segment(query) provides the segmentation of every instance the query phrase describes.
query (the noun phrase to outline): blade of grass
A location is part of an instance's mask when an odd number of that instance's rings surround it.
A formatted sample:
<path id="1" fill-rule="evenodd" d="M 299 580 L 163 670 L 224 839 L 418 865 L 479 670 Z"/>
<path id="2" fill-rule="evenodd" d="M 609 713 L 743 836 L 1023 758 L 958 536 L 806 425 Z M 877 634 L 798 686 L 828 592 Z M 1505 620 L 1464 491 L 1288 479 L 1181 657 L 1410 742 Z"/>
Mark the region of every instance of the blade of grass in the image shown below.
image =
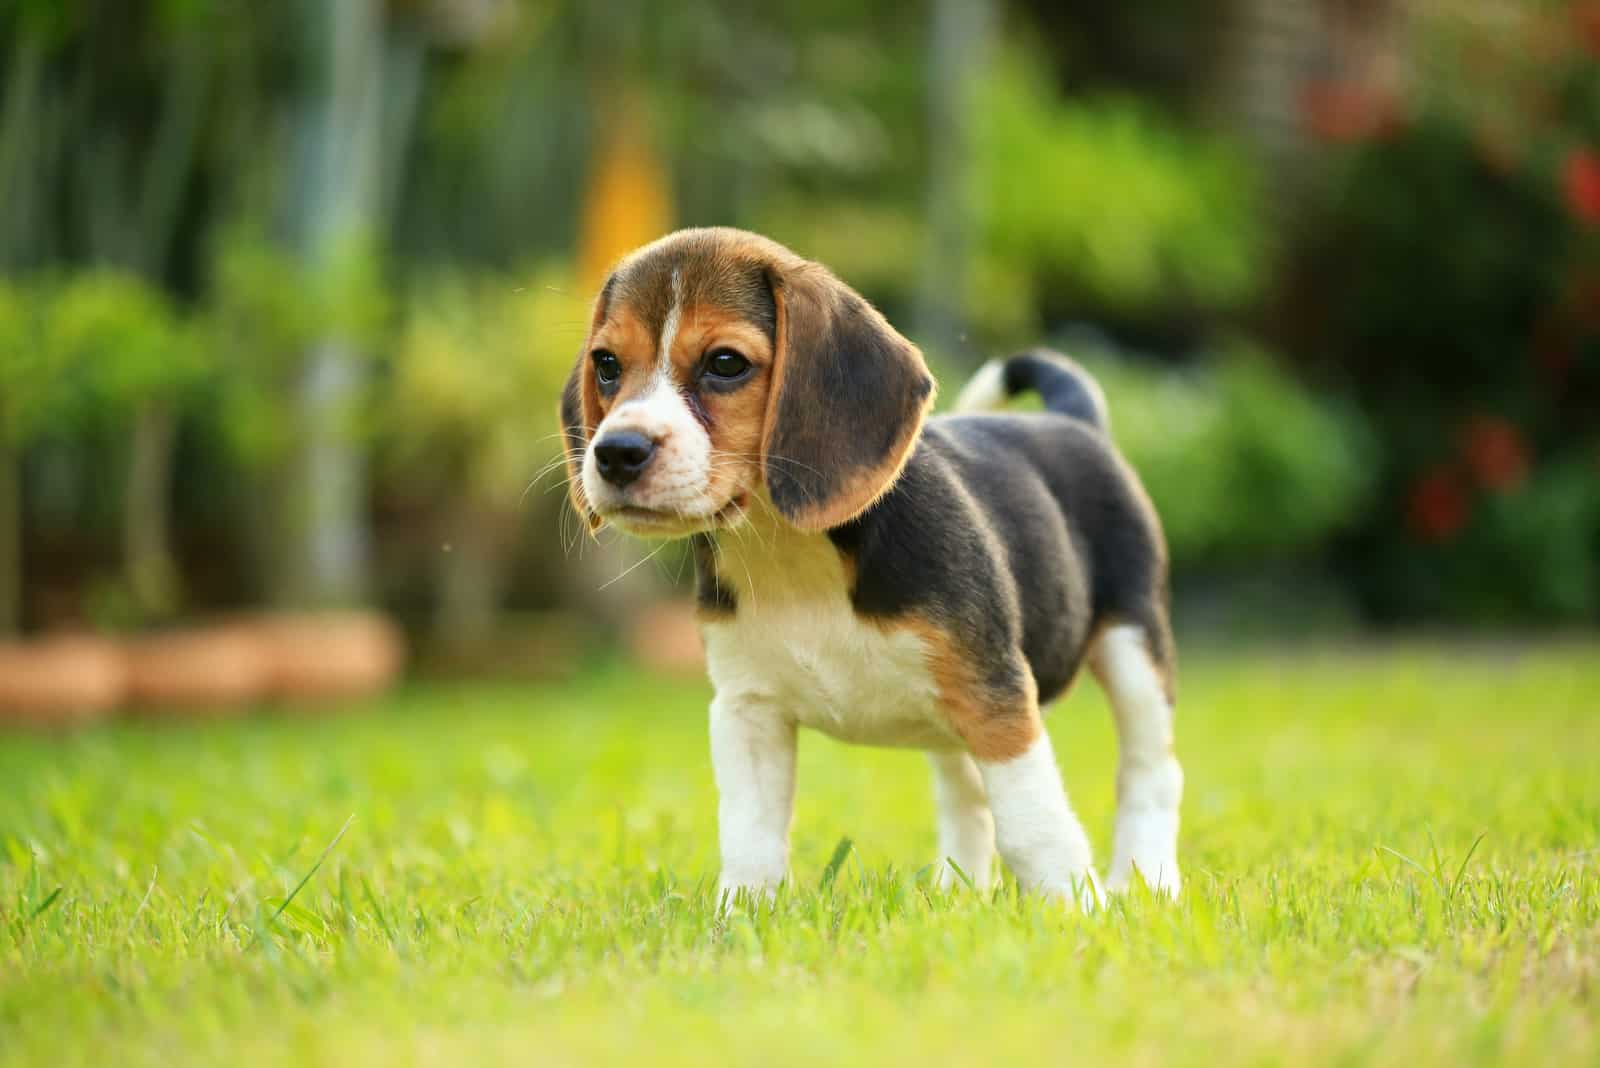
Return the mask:
<path id="1" fill-rule="evenodd" d="M 392 946 L 395 941 L 395 935 L 377 898 L 367 878 L 363 875 L 362 880 L 363 892 L 381 928 Z"/>
<path id="2" fill-rule="evenodd" d="M 853 840 L 848 836 L 844 836 L 838 842 L 819 882 L 819 890 L 827 889 L 834 881 L 853 848 Z"/>
<path id="3" fill-rule="evenodd" d="M 53 906 L 62 893 L 62 887 L 57 885 L 43 901 L 32 909 L 28 916 L 28 921 L 31 922 Z"/>
<path id="4" fill-rule="evenodd" d="M 323 850 L 317 859 L 283 901 L 266 921 L 267 926 L 272 926 L 293 901 L 298 894 L 316 873 L 329 855 L 345 834 L 356 816 L 352 813 L 334 837 Z M 259 930 L 256 937 L 259 939 Z"/>
<path id="5" fill-rule="evenodd" d="M 1453 900 L 1458 890 L 1467 867 L 1479 846 L 1486 836 L 1488 832 L 1481 832 L 1475 839 L 1462 861 L 1454 878 L 1451 883 L 1448 896 Z"/>

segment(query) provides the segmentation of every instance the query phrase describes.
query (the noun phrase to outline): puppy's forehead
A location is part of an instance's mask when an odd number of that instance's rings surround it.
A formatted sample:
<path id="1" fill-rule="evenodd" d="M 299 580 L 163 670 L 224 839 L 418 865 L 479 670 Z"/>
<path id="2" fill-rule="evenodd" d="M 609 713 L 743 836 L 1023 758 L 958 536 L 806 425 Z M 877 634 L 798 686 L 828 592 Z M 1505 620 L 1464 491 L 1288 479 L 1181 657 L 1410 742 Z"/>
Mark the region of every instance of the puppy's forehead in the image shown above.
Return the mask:
<path id="1" fill-rule="evenodd" d="M 659 336 L 675 308 L 719 307 L 759 327 L 771 340 L 776 329 L 776 307 L 768 275 L 771 261 L 742 243 L 715 236 L 715 230 L 674 236 L 640 250 L 621 263 L 603 291 L 608 321 L 624 310 L 637 317 L 652 336 Z"/>

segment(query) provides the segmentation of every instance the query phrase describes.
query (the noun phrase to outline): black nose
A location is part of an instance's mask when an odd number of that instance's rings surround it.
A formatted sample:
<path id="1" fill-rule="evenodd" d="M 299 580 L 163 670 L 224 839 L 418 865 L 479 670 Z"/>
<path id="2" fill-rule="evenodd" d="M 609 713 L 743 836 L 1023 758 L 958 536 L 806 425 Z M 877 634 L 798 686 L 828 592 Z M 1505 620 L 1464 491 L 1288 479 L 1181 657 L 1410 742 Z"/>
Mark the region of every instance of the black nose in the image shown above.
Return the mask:
<path id="1" fill-rule="evenodd" d="M 610 434 L 593 446 L 598 472 L 608 482 L 620 488 L 629 485 L 641 475 L 652 457 L 656 447 L 652 440 L 639 433 L 631 431 L 619 431 Z"/>

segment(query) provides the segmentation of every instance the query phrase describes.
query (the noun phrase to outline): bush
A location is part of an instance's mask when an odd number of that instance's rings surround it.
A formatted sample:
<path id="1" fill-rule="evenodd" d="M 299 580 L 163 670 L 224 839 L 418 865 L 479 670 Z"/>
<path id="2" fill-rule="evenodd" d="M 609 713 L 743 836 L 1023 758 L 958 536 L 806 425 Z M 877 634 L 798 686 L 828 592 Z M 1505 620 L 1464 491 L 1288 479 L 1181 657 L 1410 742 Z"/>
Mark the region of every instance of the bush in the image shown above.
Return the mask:
<path id="1" fill-rule="evenodd" d="M 1181 130 L 1130 99 L 1105 98 L 1062 105 L 1038 72 L 1015 59 L 998 65 L 982 92 L 978 156 L 981 175 L 977 216 L 986 223 L 986 256 L 1008 267 L 1014 279 L 1031 279 L 1045 307 L 1061 312 L 1149 318 L 1238 308 L 1258 293 L 1264 228 L 1255 211 L 1254 182 L 1243 162 L 1220 145 Z"/>
<path id="2" fill-rule="evenodd" d="M 587 308 L 575 294 L 570 270 L 547 267 L 520 278 L 434 273 L 416 287 L 399 337 L 387 385 L 380 397 L 385 482 L 407 499 L 423 503 L 424 518 L 446 548 L 433 554 L 437 630 L 455 641 L 482 638 L 490 631 L 525 513 L 543 504 L 548 512 L 565 505 L 566 495 L 555 496 L 566 478 L 555 405 L 587 328 Z"/>
<path id="3" fill-rule="evenodd" d="M 1475 620 L 1593 617 L 1600 606 L 1600 515 L 1591 505 L 1600 469 L 1600 182 L 1600 41 L 1570 31 L 1588 7 L 1554 2 L 1479 20 L 1463 10 L 1429 28 L 1418 56 L 1419 85 L 1404 101 L 1344 90 L 1345 99 L 1384 118 L 1346 123 L 1328 206 L 1305 254 L 1319 310 L 1305 348 L 1352 382 L 1384 446 L 1377 503 L 1364 519 L 1351 563 L 1371 607 L 1387 617 L 1447 616 Z"/>
<path id="4" fill-rule="evenodd" d="M 1110 403 L 1113 437 L 1142 479 L 1162 519 L 1175 567 L 1230 565 L 1301 555 L 1317 550 L 1358 515 L 1371 491 L 1372 454 L 1364 427 L 1349 409 L 1315 398 L 1254 350 L 1235 348 L 1209 364 L 1179 373 L 1092 357 L 1087 362 L 1101 382 Z"/>

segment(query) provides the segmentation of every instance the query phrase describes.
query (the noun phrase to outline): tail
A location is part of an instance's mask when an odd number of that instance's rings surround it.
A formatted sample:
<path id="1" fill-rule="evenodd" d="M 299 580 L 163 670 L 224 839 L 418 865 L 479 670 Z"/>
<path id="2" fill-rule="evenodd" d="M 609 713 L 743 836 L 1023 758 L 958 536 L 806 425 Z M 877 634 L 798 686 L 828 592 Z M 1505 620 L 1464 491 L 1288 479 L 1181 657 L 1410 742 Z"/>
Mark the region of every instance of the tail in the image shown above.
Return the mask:
<path id="1" fill-rule="evenodd" d="M 990 410 L 1002 406 L 1006 400 L 1030 389 L 1039 394 L 1047 410 L 1076 418 L 1108 433 L 1110 426 L 1109 413 L 1104 394 L 1096 380 L 1079 364 L 1065 356 L 1047 349 L 1034 349 L 1005 359 L 991 360 L 978 370 L 959 395 L 956 404 L 956 411 Z"/>

